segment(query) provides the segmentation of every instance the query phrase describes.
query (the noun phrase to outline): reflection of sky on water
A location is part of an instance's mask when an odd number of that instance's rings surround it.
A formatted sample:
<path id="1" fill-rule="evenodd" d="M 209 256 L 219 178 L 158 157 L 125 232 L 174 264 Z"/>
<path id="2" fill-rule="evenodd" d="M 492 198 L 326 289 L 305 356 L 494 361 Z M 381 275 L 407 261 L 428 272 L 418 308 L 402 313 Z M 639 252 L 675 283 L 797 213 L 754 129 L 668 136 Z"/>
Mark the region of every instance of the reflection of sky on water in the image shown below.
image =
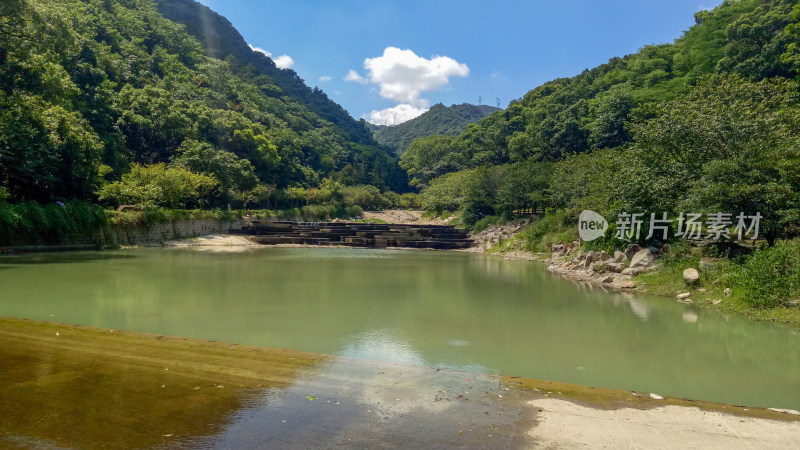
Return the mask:
<path id="1" fill-rule="evenodd" d="M 452 339 L 444 343 L 441 347 L 450 347 L 439 354 L 439 361 L 426 360 L 421 350 L 414 347 L 410 340 L 406 338 L 401 330 L 394 328 L 385 328 L 381 329 L 375 329 L 349 336 L 343 340 L 343 347 L 336 355 L 372 361 L 391 362 L 403 365 L 423 367 L 434 367 L 462 371 L 492 373 L 496 371 L 482 365 L 473 363 L 464 364 L 453 362 L 464 358 L 459 358 L 456 354 L 460 349 L 471 346 L 469 341 L 457 339 Z M 453 354 L 448 356 L 448 352 Z"/>
<path id="2" fill-rule="evenodd" d="M 402 337 L 402 333 L 395 329 L 376 329 L 349 336 L 344 339 L 344 347 L 337 353 L 341 356 L 377 361 L 394 362 L 405 365 L 422 366 L 427 365 L 421 353 Z"/>
<path id="3" fill-rule="evenodd" d="M 245 406 L 229 417 L 219 433 L 209 437 L 190 438 L 181 444 L 189 448 L 288 448 L 350 447 L 369 448 L 401 445 L 406 448 L 421 448 L 423 442 L 430 442 L 431 433 L 438 436 L 444 428 L 448 435 L 454 435 L 468 423 L 470 427 L 508 425 L 519 417 L 510 408 L 505 416 L 484 413 L 498 407 L 491 402 L 506 392 L 498 378 L 489 375 L 346 358 L 333 358 L 303 373 L 290 385 L 282 389 L 254 390 Z M 370 341 L 378 345 L 354 345 L 359 349 L 368 349 L 366 354 L 379 357 L 396 349 L 411 360 L 418 361 L 418 355 L 406 345 L 387 343 L 391 332 L 365 333 L 353 342 Z M 421 440 L 419 444 L 412 442 L 392 443 L 386 436 L 402 431 L 404 439 Z"/>

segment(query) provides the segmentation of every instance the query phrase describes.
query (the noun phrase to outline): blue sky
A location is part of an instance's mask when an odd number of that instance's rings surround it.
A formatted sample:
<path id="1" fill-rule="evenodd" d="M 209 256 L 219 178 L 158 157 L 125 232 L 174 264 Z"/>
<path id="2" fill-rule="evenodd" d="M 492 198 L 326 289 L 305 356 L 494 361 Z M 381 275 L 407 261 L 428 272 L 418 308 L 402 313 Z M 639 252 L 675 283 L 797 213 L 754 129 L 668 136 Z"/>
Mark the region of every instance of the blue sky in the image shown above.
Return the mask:
<path id="1" fill-rule="evenodd" d="M 721 0 L 594 0 L 528 1 L 432 0 L 261 0 L 199 0 L 232 22 L 249 44 L 272 54 L 273 58 L 292 68 L 311 86 L 318 86 L 355 117 L 388 124 L 405 120 L 434 104 L 478 103 L 479 95 L 485 104 L 495 105 L 499 97 L 502 107 L 544 82 L 555 78 L 572 76 L 606 62 L 612 57 L 633 53 L 645 45 L 671 42 L 692 25 L 694 12 L 718 6 Z"/>

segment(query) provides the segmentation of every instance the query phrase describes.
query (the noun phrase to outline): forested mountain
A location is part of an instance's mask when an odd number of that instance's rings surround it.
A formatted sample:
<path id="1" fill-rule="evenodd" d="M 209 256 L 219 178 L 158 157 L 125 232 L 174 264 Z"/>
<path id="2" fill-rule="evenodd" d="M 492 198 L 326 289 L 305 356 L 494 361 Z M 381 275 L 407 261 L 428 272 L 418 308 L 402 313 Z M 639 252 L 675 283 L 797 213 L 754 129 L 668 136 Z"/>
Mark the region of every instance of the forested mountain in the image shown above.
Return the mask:
<path id="1" fill-rule="evenodd" d="M 423 202 L 428 210 L 460 209 L 468 224 L 487 215 L 504 213 L 530 203 L 566 209 L 572 215 L 585 208 L 608 214 L 631 212 L 676 214 L 682 210 L 758 211 L 765 216 L 761 225 L 768 240 L 797 231 L 799 223 L 800 183 L 795 174 L 800 172 L 800 107 L 797 82 L 800 68 L 800 5 L 790 0 L 727 0 L 711 11 L 697 12 L 694 25 L 672 44 L 645 46 L 637 53 L 615 59 L 573 77 L 554 80 L 534 89 L 503 111 L 493 113 L 455 138 L 417 139 L 402 157 L 401 164 L 414 178 L 413 183 L 425 187 Z"/>
<path id="2" fill-rule="evenodd" d="M 329 121 L 346 132 L 350 140 L 363 144 L 375 145 L 366 122 L 354 120 L 341 106 L 329 99 L 325 93 L 317 88 L 311 89 L 292 69 L 279 69 L 272 60 L 261 53 L 251 49 L 239 33 L 227 19 L 194 0 L 155 0 L 161 13 L 168 19 L 185 25 L 187 31 L 202 44 L 208 56 L 218 59 L 225 60 L 232 57 L 236 65 L 269 77 L 275 86 L 279 87 L 284 95 L 294 98 L 321 117 Z"/>
<path id="3" fill-rule="evenodd" d="M 564 155 L 623 145 L 632 141 L 632 136 L 624 125 L 626 121 L 646 119 L 653 116 L 652 106 L 687 93 L 702 75 L 718 73 L 735 73 L 749 80 L 777 77 L 794 77 L 797 60 L 782 58 L 786 45 L 796 40 L 784 30 L 791 21 L 790 11 L 795 2 L 784 0 L 727 0 L 712 11 L 700 11 L 695 16 L 696 24 L 672 44 L 648 45 L 635 54 L 612 59 L 607 63 L 570 78 L 555 79 L 532 90 L 521 99 L 512 102 L 506 110 L 496 113 L 469 127 L 462 137 L 467 144 L 471 165 L 499 164 L 530 158 L 556 160 Z"/>
<path id="4" fill-rule="evenodd" d="M 33 200 L 44 202 L 74 199 L 95 200 L 98 188 L 127 174 L 154 174 L 139 169 L 164 163 L 167 167 L 210 176 L 214 191 L 206 201 L 229 201 L 231 197 L 294 186 L 316 187 L 325 179 L 345 185 L 371 184 L 383 189 L 403 190 L 406 177 L 393 158 L 371 138 L 369 131 L 319 91 L 307 88 L 294 72 L 277 69 L 271 60 L 250 50 L 228 22 L 192 1 L 159 1 L 162 10 L 187 23 L 193 33 L 201 22 L 206 33 L 198 40 L 185 26 L 165 18 L 152 0 L 2 0 L 0 8 L 0 194 L 12 201 Z M 160 170 L 169 177 L 179 173 Z"/>
<path id="5" fill-rule="evenodd" d="M 453 136 L 462 134 L 469 124 L 474 123 L 500 109 L 487 105 L 474 105 L 465 103 L 446 107 L 442 104 L 436 104 L 420 116 L 395 126 L 369 125 L 374 131 L 375 138 L 379 143 L 389 146 L 399 155 L 405 152 L 411 142 L 416 138 L 435 135 L 448 135 Z"/>

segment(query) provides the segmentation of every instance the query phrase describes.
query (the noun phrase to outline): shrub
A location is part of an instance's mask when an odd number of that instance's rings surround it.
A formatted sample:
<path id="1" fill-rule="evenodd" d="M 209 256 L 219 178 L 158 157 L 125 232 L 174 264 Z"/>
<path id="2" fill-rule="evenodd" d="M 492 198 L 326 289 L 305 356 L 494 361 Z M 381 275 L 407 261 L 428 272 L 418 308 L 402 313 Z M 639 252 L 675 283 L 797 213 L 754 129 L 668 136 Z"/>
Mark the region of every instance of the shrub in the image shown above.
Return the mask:
<path id="1" fill-rule="evenodd" d="M 151 203 L 163 206 L 184 207 L 191 202 L 203 202 L 220 183 L 213 177 L 203 174 L 197 174 L 179 167 L 167 167 L 164 163 L 147 166 L 136 164 L 131 165 L 131 172 L 122 176 L 122 181 L 114 182 L 106 185 L 97 192 L 99 199 L 125 204 Z"/>
<path id="2" fill-rule="evenodd" d="M 735 280 L 737 285 L 743 290 L 745 302 L 753 306 L 762 308 L 780 306 L 800 296 L 800 240 L 778 244 L 773 247 L 762 248 L 758 250 L 746 261 Z"/>

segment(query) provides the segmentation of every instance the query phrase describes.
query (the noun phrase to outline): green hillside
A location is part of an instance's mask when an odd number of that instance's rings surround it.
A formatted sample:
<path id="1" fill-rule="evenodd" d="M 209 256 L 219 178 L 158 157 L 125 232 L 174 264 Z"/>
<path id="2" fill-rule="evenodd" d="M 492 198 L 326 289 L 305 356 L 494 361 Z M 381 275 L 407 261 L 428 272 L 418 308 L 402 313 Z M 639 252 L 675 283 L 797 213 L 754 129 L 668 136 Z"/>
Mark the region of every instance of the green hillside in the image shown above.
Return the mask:
<path id="1" fill-rule="evenodd" d="M 403 154 L 412 141 L 416 138 L 435 135 L 459 135 L 466 129 L 467 125 L 474 123 L 500 109 L 487 105 L 474 105 L 465 103 L 448 107 L 441 104 L 436 104 L 420 116 L 395 126 L 381 126 L 371 125 L 376 140 L 380 143 L 388 146 L 394 150 L 397 155 Z"/>
<path id="2" fill-rule="evenodd" d="M 468 126 L 463 135 L 445 140 L 417 139 L 403 156 L 400 164 L 410 173 L 413 183 L 427 188 L 422 197 L 426 208 L 435 211 L 459 209 L 468 225 L 493 213 L 503 215 L 530 204 L 564 208 L 570 219 L 583 209 L 592 209 L 610 217 L 622 212 L 665 213 L 676 214 L 682 211 L 760 211 L 765 217 L 761 234 L 771 241 L 797 232 L 800 183 L 795 175 L 800 169 L 800 107 L 796 77 L 800 68 L 800 6 L 789 0 L 727 0 L 711 11 L 697 12 L 694 25 L 672 44 L 646 46 L 636 53 L 619 58 L 570 78 L 556 79 L 534 89 L 508 107 Z"/>
<path id="3" fill-rule="evenodd" d="M 354 120 L 321 92 L 306 87 L 293 71 L 277 69 L 269 58 L 251 51 L 227 21 L 194 2 L 182 0 L 160 1 L 158 6 L 151 0 L 3 0 L 0 9 L 0 194 L 11 201 L 97 200 L 98 189 L 133 170 L 131 177 L 156 175 L 139 169 L 166 163 L 160 175 L 210 187 L 199 197 L 181 203 L 185 205 L 226 204 L 237 198 L 257 197 L 291 186 L 315 188 L 324 180 L 345 185 L 371 184 L 382 189 L 403 190 L 407 182 L 395 159 L 375 142 L 363 123 Z M 185 26 L 163 17 L 162 10 L 189 24 Z M 210 183 L 190 177 L 203 174 L 213 178 Z M 201 20 L 207 33 L 194 35 Z M 106 198 L 137 198 L 142 193 Z M 188 170 L 187 176 L 172 169 Z"/>
<path id="4" fill-rule="evenodd" d="M 312 89 L 291 69 L 278 69 L 272 60 L 259 52 L 253 51 L 229 21 L 207 7 L 193 0 L 155 0 L 159 10 L 166 18 L 186 26 L 186 31 L 197 39 L 203 46 L 208 56 L 218 59 L 232 61 L 238 67 L 244 68 L 249 65 L 246 69 L 268 77 L 275 86 L 279 87 L 284 95 L 294 98 L 321 117 L 329 121 L 347 133 L 350 140 L 363 144 L 374 145 L 375 143 L 365 122 L 354 120 L 341 106 L 329 99 L 324 92 L 316 88 Z"/>

